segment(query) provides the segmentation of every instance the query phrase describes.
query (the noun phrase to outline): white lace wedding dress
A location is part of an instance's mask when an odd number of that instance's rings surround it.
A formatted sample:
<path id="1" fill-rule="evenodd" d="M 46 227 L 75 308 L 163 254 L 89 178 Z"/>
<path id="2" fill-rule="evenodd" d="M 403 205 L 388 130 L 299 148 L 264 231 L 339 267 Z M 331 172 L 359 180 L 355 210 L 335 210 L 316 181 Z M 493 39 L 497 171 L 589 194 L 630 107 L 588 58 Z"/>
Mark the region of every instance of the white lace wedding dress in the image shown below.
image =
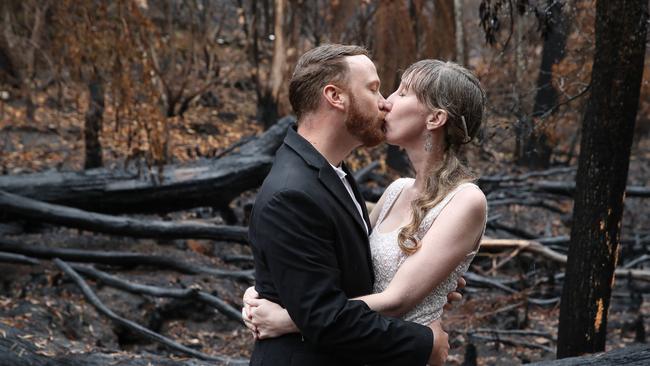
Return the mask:
<path id="1" fill-rule="evenodd" d="M 373 230 L 369 239 L 375 278 L 373 293 L 378 293 L 384 290 L 388 285 L 400 266 L 407 257 L 398 246 L 398 234 L 401 227 L 389 232 L 383 233 L 378 230 Z M 467 254 L 465 258 L 443 282 L 438 286 L 418 305 L 414 309 L 403 316 L 404 320 L 416 322 L 423 325 L 427 325 L 442 315 L 443 307 L 447 301 L 447 294 L 455 289 L 458 279 L 468 268 L 478 249 L 480 239 L 473 251 Z M 422 221 L 416 235 L 419 240 L 424 236 L 435 219 L 454 196 L 458 192 L 463 189 L 479 189 L 474 183 L 463 183 L 453 190 L 439 203 L 430 210 Z M 392 183 L 387 189 L 385 201 L 375 226 L 377 229 L 403 189 L 413 179 L 407 178 L 401 178 Z"/>

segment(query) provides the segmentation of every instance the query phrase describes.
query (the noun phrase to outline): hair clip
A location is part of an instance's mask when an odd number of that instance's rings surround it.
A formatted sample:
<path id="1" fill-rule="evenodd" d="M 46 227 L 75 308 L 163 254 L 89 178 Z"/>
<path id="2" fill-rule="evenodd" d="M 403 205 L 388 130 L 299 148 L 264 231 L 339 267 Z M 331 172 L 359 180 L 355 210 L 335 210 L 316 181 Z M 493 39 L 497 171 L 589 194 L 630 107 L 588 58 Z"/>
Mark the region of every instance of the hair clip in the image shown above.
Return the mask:
<path id="1" fill-rule="evenodd" d="M 471 137 L 469 135 L 467 127 L 466 121 L 463 115 L 461 115 L 462 126 L 461 124 L 461 126 L 464 133 L 464 139 L 467 140 L 463 142 L 465 143 L 469 142 L 470 139 L 471 141 Z"/>

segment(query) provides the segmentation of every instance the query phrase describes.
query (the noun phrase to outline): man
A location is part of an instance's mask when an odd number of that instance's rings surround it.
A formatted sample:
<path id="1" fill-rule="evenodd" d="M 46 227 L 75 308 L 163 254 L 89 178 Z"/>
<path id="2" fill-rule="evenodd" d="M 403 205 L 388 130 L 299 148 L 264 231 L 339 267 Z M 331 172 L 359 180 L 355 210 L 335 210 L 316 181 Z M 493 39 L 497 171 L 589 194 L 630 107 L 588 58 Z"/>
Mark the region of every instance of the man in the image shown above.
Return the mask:
<path id="1" fill-rule="evenodd" d="M 430 327 L 383 316 L 369 309 L 365 302 L 348 299 L 372 292 L 373 276 L 368 239 L 370 229 L 367 211 L 356 184 L 342 160 L 360 145 L 373 146 L 383 141 L 383 117 L 390 107 L 379 92 L 380 83 L 376 70 L 365 49 L 356 46 L 324 45 L 308 51 L 299 60 L 290 83 L 290 101 L 298 118 L 297 130 L 289 129 L 283 145 L 277 151 L 273 167 L 258 193 L 251 217 L 249 236 L 255 258 L 256 288 L 261 297 L 276 302 L 286 308 L 301 333 L 256 342 L 251 365 L 361 365 L 365 364 L 418 365 L 442 363 L 449 348 L 447 334 L 438 327 Z"/>

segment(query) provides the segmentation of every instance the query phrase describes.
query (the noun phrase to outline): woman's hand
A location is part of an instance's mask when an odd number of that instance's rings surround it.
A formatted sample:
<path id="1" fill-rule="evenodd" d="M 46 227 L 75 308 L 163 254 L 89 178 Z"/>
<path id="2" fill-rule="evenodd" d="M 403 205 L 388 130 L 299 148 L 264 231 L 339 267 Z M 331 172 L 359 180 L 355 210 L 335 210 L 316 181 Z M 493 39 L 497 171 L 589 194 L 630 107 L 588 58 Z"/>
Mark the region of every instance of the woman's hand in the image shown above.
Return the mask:
<path id="1" fill-rule="evenodd" d="M 287 311 L 279 305 L 265 299 L 260 299 L 253 288 L 248 288 L 244 295 L 244 307 L 242 310 L 242 314 L 245 324 L 253 333 L 256 339 L 274 338 L 286 334 L 300 332 L 291 319 Z"/>
<path id="2" fill-rule="evenodd" d="M 447 302 L 444 306 L 443 309 L 447 311 L 453 308 L 453 302 L 457 302 L 461 300 L 462 300 L 463 295 L 459 291 L 466 287 L 466 281 L 462 276 L 458 278 L 457 282 L 457 286 L 455 290 L 451 292 L 447 295 Z"/>
<path id="3" fill-rule="evenodd" d="M 244 305 L 242 309 L 242 320 L 244 321 L 245 325 L 252 333 L 254 338 L 257 338 L 257 329 L 255 325 L 251 322 L 252 318 L 251 311 L 251 307 L 247 304 L 247 300 L 259 298 L 259 295 L 253 286 L 247 288 L 243 296 L 243 301 Z"/>

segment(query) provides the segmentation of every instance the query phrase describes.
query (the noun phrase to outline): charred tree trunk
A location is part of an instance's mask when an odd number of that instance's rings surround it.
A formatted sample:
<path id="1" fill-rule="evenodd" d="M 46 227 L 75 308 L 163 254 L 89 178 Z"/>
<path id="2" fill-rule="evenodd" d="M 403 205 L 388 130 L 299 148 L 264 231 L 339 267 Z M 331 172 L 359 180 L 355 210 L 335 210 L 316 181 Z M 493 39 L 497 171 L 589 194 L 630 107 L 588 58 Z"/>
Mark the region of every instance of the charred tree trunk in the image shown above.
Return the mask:
<path id="1" fill-rule="evenodd" d="M 20 76 L 15 65 L 15 63 L 10 56 L 10 53 L 6 49 L 3 43 L 2 37 L 0 35 L 0 82 L 4 83 L 9 84 L 15 88 L 20 88 Z"/>
<path id="2" fill-rule="evenodd" d="M 462 65 L 467 66 L 467 55 L 465 51 L 466 47 L 465 43 L 466 43 L 464 31 L 463 18 L 463 2 L 460 0 L 454 0 L 454 12 L 455 34 L 456 61 L 456 62 Z"/>
<path id="3" fill-rule="evenodd" d="M 95 71 L 88 82 L 89 100 L 88 109 L 85 116 L 84 134 L 85 150 L 85 155 L 84 168 L 87 169 L 102 167 L 102 147 L 99 138 L 101 131 L 105 104 L 104 99 L 104 86 L 100 76 Z"/>
<path id="4" fill-rule="evenodd" d="M 259 121 L 261 121 L 265 129 L 268 129 L 277 120 L 278 114 L 278 103 L 269 90 L 265 90 L 258 94 L 258 98 L 257 113 Z"/>
<path id="5" fill-rule="evenodd" d="M 279 94 L 284 78 L 284 73 L 286 62 L 286 52 L 284 28 L 284 19 L 286 0 L 275 0 L 274 3 L 275 8 L 274 13 L 274 33 L 275 37 L 272 62 L 267 83 L 258 105 L 260 116 L 266 130 L 269 128 L 277 121 L 279 114 Z"/>
<path id="6" fill-rule="evenodd" d="M 624 200 L 634 126 L 638 108 L 644 61 L 648 13 L 648 0 L 631 0 L 611 1 L 599 0 L 596 5 L 596 18 L 595 31 L 596 45 L 592 75 L 592 90 L 582 127 L 581 151 L 577 173 L 575 203 L 566 278 L 563 290 L 559 325 L 557 355 L 561 358 L 601 351 L 605 348 L 608 309 L 617 259 Z"/>
<path id="7" fill-rule="evenodd" d="M 529 122 L 534 123 L 535 119 L 543 116 L 557 104 L 558 94 L 552 83 L 552 67 L 564 58 L 567 35 L 566 19 L 562 9 L 563 4 L 559 2 L 551 2 L 549 9 L 549 23 L 545 32 L 541 63 L 537 81 L 537 92 L 533 112 L 533 119 Z M 523 137 L 523 148 L 518 161 L 519 165 L 527 166 L 533 168 L 548 168 L 550 164 L 552 149 L 548 141 L 547 132 L 539 126 L 531 126 L 530 134 Z"/>
<path id="8" fill-rule="evenodd" d="M 374 30 L 375 46 L 373 52 L 373 59 L 376 63 L 381 84 L 381 91 L 383 95 L 390 95 L 400 83 L 400 76 L 399 71 L 404 69 L 417 59 L 417 48 L 413 22 L 405 2 L 395 1 L 380 1 L 377 5 Z"/>
<path id="9" fill-rule="evenodd" d="M 434 12 L 431 27 L 431 33 L 429 33 L 429 38 L 428 47 L 430 47 L 426 52 L 427 56 L 444 60 L 456 60 L 457 56 L 456 43 L 456 29 L 454 4 L 454 0 L 434 0 Z M 440 34 L 446 34 L 442 38 Z"/>

